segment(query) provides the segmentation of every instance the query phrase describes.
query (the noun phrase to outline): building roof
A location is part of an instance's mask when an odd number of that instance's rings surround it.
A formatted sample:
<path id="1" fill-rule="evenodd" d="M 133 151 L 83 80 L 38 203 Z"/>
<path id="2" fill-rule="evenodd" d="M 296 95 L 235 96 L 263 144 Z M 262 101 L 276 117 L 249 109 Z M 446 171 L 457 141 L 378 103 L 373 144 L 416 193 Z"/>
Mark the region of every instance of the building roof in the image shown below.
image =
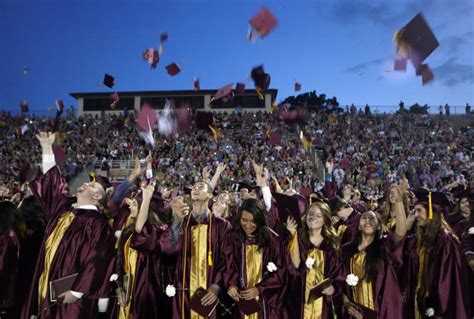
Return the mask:
<path id="1" fill-rule="evenodd" d="M 192 96 L 211 95 L 215 94 L 219 90 L 215 89 L 216 90 L 201 90 L 197 91 L 193 90 L 182 90 L 160 91 L 118 91 L 117 93 L 121 96 L 179 96 Z M 76 99 L 90 97 L 109 97 L 112 92 L 76 92 L 69 95 Z M 249 89 L 245 90 L 243 94 L 235 94 L 238 95 L 253 95 L 257 94 L 255 89 Z M 263 93 L 269 93 L 276 98 L 278 91 L 277 89 L 268 89 Z"/>

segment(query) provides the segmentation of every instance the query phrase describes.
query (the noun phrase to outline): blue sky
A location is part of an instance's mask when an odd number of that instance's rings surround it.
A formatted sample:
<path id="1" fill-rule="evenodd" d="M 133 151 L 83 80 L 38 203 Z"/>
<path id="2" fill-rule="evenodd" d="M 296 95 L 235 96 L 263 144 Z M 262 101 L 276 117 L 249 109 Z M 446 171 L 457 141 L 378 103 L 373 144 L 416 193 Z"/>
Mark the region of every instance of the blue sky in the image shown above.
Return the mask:
<path id="1" fill-rule="evenodd" d="M 341 104 L 397 105 L 402 98 L 407 106 L 416 102 L 433 105 L 432 111 L 436 111 L 438 104 L 460 105 L 474 104 L 474 4 L 473 0 L 393 1 L 344 0 L 312 1 L 285 0 L 265 1 L 232 0 L 208 1 L 201 0 L 143 1 L 0 0 L 0 36 L 2 40 L 2 58 L 0 62 L 0 109 L 18 111 L 20 100 L 28 100 L 32 110 L 45 110 L 61 97 L 67 106 L 76 103 L 68 94 L 74 92 L 111 92 L 107 87 L 97 87 L 106 72 L 116 76 L 116 91 L 191 89 L 194 75 L 201 79 L 201 89 L 215 89 L 231 82 L 246 81 L 252 67 L 262 63 L 272 77 L 271 87 L 279 90 L 278 100 L 294 94 L 294 78 L 303 85 L 302 92 L 313 90 L 331 97 L 336 96 Z M 412 68 L 405 73 L 388 72 L 393 68 L 394 49 L 392 34 L 419 12 L 423 12 L 439 41 L 441 46 L 426 60 L 435 71 L 435 83 L 424 87 Z M 268 36 L 252 44 L 246 40 L 249 19 L 263 6 L 268 7 L 279 21 L 279 26 Z M 165 31 L 169 34 L 160 63 L 154 71 L 141 58 L 141 53 L 145 48 L 158 46 L 160 33 Z M 182 73 L 175 77 L 170 77 L 163 68 L 172 61 L 182 65 Z M 30 69 L 28 76 L 22 75 L 25 65 Z"/>

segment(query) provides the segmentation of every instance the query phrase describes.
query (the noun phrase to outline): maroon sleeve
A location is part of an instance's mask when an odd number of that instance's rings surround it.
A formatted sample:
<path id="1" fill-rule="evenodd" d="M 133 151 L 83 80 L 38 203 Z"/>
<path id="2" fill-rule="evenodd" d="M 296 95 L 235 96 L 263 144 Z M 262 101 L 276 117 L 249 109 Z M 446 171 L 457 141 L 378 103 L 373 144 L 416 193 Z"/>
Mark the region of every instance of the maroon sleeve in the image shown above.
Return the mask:
<path id="1" fill-rule="evenodd" d="M 55 166 L 48 171 L 44 175 L 40 175 L 30 186 L 32 191 L 42 208 L 45 220 L 48 221 L 70 208 L 69 193 L 67 186 L 67 184 L 58 167 Z"/>
<path id="2" fill-rule="evenodd" d="M 156 225 L 151 224 L 147 221 L 144 225 L 142 230 L 139 234 L 135 232 L 132 236 L 131 243 L 131 247 L 139 251 L 150 253 L 155 253 L 155 254 L 160 252 L 160 239 L 161 235 L 165 232 L 166 228 Z"/>
<path id="3" fill-rule="evenodd" d="M 0 291 L 0 307 L 10 307 L 14 305 L 15 293 L 15 288 L 17 283 L 19 255 L 19 243 L 15 233 L 12 231 L 7 231 L 2 235 L 0 235 L 0 284 L 1 282 Z"/>

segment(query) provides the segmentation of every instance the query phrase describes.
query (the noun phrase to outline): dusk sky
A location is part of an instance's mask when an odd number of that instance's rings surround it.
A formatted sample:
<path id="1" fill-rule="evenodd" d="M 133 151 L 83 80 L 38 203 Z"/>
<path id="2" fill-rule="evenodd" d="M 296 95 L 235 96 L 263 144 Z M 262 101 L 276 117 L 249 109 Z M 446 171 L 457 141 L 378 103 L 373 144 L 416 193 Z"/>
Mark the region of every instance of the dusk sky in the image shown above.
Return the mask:
<path id="1" fill-rule="evenodd" d="M 0 69 L 0 109 L 18 112 L 20 100 L 29 100 L 30 110 L 45 110 L 54 103 L 55 99 L 62 98 L 67 106 L 77 103 L 68 94 L 74 92 L 112 92 L 106 87 L 97 87 L 106 72 L 116 77 L 115 91 L 192 90 L 193 77 L 200 77 L 201 89 L 216 89 L 229 83 L 247 81 L 252 67 L 263 64 L 266 72 L 271 74 L 271 88 L 278 89 L 278 101 L 294 93 L 294 79 L 302 84 L 302 92 L 314 90 L 329 97 L 336 96 L 341 104 L 392 106 L 403 100 L 407 106 L 416 103 L 432 105 L 432 113 L 441 104 L 463 106 L 467 103 L 474 104 L 474 0 L 443 0 L 425 1 L 419 0 L 379 1 L 335 0 L 321 1 L 277 0 L 273 1 L 223 0 L 126 1 L 76 0 L 47 1 L 41 0 L 0 0 L 0 35 L 2 42 Z M 441 44 L 426 61 L 434 71 L 435 82 L 423 87 L 410 64 L 407 73 L 392 72 L 395 49 L 392 39 L 394 32 L 403 26 L 419 12 L 423 13 Z M 247 40 L 248 20 L 263 6 L 267 7 L 279 21 L 278 27 L 266 37 L 253 44 Z M 160 32 L 168 32 L 169 37 L 157 69 L 153 70 L 141 57 L 142 50 L 149 47 L 158 47 Z M 163 67 L 172 62 L 180 64 L 183 72 L 173 78 L 168 75 Z M 22 73 L 25 66 L 30 69 L 27 77 Z M 249 81 L 246 87 L 254 87 Z"/>

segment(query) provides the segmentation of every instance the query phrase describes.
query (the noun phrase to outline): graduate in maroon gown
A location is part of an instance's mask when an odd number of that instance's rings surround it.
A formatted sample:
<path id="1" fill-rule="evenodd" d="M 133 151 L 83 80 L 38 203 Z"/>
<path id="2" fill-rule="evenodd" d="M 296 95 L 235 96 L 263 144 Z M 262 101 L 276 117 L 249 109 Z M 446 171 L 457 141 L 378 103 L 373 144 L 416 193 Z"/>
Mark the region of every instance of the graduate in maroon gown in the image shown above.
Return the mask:
<path id="1" fill-rule="evenodd" d="M 395 231 L 390 232 L 388 236 L 383 237 L 382 225 L 380 216 L 371 210 L 362 214 L 359 223 L 359 232 L 355 240 L 343 246 L 342 250 L 344 265 L 348 274 L 348 283 L 344 297 L 344 317 L 348 319 L 352 316 L 356 318 L 363 318 L 359 305 L 370 309 L 376 312 L 378 318 L 403 318 L 403 300 L 396 274 L 397 268 L 402 266 L 402 256 L 403 240 L 406 234 L 406 217 L 402 200 L 402 190 L 397 186 L 393 186 L 390 192 L 390 200 L 395 211 L 396 224 Z"/>
<path id="2" fill-rule="evenodd" d="M 161 248 L 164 253 L 178 256 L 177 261 L 174 286 L 177 290 L 176 294 L 173 298 L 173 318 L 189 319 L 202 318 L 195 311 L 190 308 L 190 298 L 200 286 L 208 292 L 202 299 L 203 305 L 209 305 L 215 303 L 222 288 L 227 267 L 226 250 L 224 239 L 230 227 L 227 221 L 213 215 L 209 208 L 209 201 L 212 197 L 212 187 L 205 181 L 195 183 L 191 191 L 192 211 L 188 214 L 189 208 L 183 205 L 179 213 L 174 215 L 171 227 L 162 235 L 160 240 Z M 211 314 L 211 318 L 217 318 L 216 310 Z"/>
<path id="3" fill-rule="evenodd" d="M 256 299 L 261 307 L 260 311 L 248 316 L 241 313 L 238 308 L 234 310 L 234 318 L 262 319 L 267 318 L 279 319 L 290 318 L 286 305 L 286 298 L 288 291 L 288 287 L 286 263 L 286 251 L 278 235 L 267 226 L 265 205 L 257 199 L 249 198 L 244 201 L 240 207 L 234 222 L 234 229 L 226 240 L 232 245 L 232 259 L 231 268 L 227 282 L 229 295 L 237 302 L 241 299 L 248 300 Z"/>
<path id="4" fill-rule="evenodd" d="M 411 278 L 412 286 L 409 290 L 413 295 L 406 297 L 411 300 L 409 318 L 423 318 L 429 315 L 436 318 L 453 318 L 464 319 L 471 318 L 469 297 L 467 269 L 459 240 L 445 221 L 442 212 L 442 206 L 449 206 L 449 201 L 443 193 L 421 191 L 415 193 L 418 201 L 415 207 L 415 215 L 417 223 L 416 238 L 416 245 L 410 245 L 412 250 L 411 256 L 413 256 L 417 271 L 414 278 Z"/>
<path id="5" fill-rule="evenodd" d="M 150 211 L 150 203 L 153 197 L 154 185 L 150 184 L 146 188 L 142 190 L 143 198 L 139 213 L 136 205 L 131 205 L 130 215 L 132 218 L 132 223 L 125 228 L 120 238 L 116 268 L 118 276 L 119 287 L 117 291 L 119 306 L 114 317 L 122 319 L 135 318 L 169 318 L 170 314 L 165 311 L 167 307 L 163 304 L 169 299 L 164 295 L 164 288 L 161 282 L 161 269 L 159 239 L 161 235 L 167 227 L 167 224 L 157 223 L 154 211 Z M 124 277 L 130 277 L 128 296 L 128 300 L 124 285 Z"/>
<path id="6" fill-rule="evenodd" d="M 14 229 L 14 221 L 16 209 L 15 205 L 9 201 L 0 201 L 0 284 L 0 318 L 12 319 L 15 318 L 13 311 L 15 302 L 16 290 L 18 274 L 19 254 L 20 247 L 18 238 Z"/>
<path id="7" fill-rule="evenodd" d="M 350 242 L 354 239 L 358 232 L 358 226 L 360 217 L 360 213 L 353 209 L 350 204 L 344 201 L 338 197 L 335 197 L 328 201 L 328 204 L 331 210 L 333 216 L 339 220 L 333 225 L 340 240 L 340 244 L 343 245 L 346 243 Z"/>
<path id="8" fill-rule="evenodd" d="M 78 188 L 76 207 L 72 208 L 66 183 L 55 163 L 52 145 L 55 139 L 55 134 L 41 132 L 37 137 L 41 145 L 43 164 L 43 174 L 36 179 L 31 186 L 34 195 L 40 203 L 46 224 L 45 234 L 39 255 L 34 277 L 28 297 L 25 301 L 21 318 L 29 319 L 33 316 L 44 318 L 96 318 L 98 311 L 106 311 L 109 288 L 109 278 L 113 270 L 114 242 L 106 217 L 99 212 L 97 207 L 105 194 L 103 187 L 97 183 L 85 183 Z M 50 281 L 77 274 L 70 290 L 58 295 L 56 303 L 50 299 Z"/>
<path id="9" fill-rule="evenodd" d="M 447 222 L 453 230 L 456 235 L 460 238 L 466 230 L 467 230 L 471 214 L 470 206 L 474 203 L 474 191 L 466 191 L 461 191 L 455 194 L 456 201 L 456 205 L 453 213 L 448 214 L 446 217 Z"/>
<path id="10" fill-rule="evenodd" d="M 292 235 L 292 239 L 289 246 L 291 262 L 297 273 L 297 290 L 292 297 L 299 305 L 298 313 L 293 316 L 295 318 L 314 319 L 325 318 L 335 318 L 333 299 L 337 295 L 341 295 L 341 284 L 345 279 L 345 274 L 339 247 L 339 240 L 332 225 L 331 214 L 330 210 L 327 204 L 322 202 L 315 202 L 310 205 L 307 213 L 303 218 L 303 224 L 299 233 L 297 227 L 295 220 L 291 220 L 287 223 L 287 227 Z M 322 297 L 308 303 L 310 289 L 327 279 L 331 279 L 333 283 L 322 291 Z"/>

